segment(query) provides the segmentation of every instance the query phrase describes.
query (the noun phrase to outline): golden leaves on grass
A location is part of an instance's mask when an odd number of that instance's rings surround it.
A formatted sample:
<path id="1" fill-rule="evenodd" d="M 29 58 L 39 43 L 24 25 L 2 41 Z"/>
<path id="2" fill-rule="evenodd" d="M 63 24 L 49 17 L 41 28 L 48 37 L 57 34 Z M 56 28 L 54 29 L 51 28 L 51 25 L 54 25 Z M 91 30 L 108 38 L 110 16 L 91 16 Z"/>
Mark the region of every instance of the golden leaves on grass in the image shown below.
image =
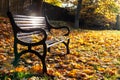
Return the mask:
<path id="1" fill-rule="evenodd" d="M 116 76 L 117 74 L 117 65 L 118 65 L 120 61 L 119 57 L 120 58 L 119 54 L 120 50 L 120 39 L 117 37 L 120 37 L 120 32 L 118 31 L 83 31 L 75 30 L 73 31 L 72 31 L 70 35 L 71 41 L 70 46 L 71 54 L 73 54 L 77 56 L 78 58 L 78 54 L 81 55 L 81 56 L 78 61 L 80 61 L 85 64 L 83 65 L 86 66 L 80 71 L 83 73 L 87 74 L 88 76 L 92 76 L 94 74 L 95 77 L 96 75 L 96 79 L 99 77 L 103 78 L 102 76 L 106 77 L 110 76 Z M 84 65 L 90 65 L 92 68 L 90 69 L 86 69 L 89 67 Z M 75 74 L 71 72 L 70 73 L 69 75 L 74 76 Z M 93 72 L 93 74 L 90 75 L 89 73 Z M 100 74 L 101 76 L 97 75 Z M 92 69 L 93 67 L 95 69 Z M 78 64 L 77 62 L 76 64 Z M 107 73 L 107 76 L 106 75 Z"/>
<path id="2" fill-rule="evenodd" d="M 0 17 L 0 38 L 4 38 L 2 37 L 9 38 L 10 36 L 11 34 L 12 36 L 12 28 L 9 22 L 8 18 L 6 18 Z"/>
<path id="3" fill-rule="evenodd" d="M 47 54 L 46 62 L 48 70 L 48 74 L 51 74 L 55 76 L 60 80 L 68 80 L 66 79 L 75 80 L 81 80 L 79 79 L 86 80 L 94 80 L 110 78 L 112 80 L 117 80 L 114 78 L 112 78 L 119 74 L 117 73 L 120 69 L 119 67 L 120 63 L 120 32 L 118 31 L 106 31 L 108 30 L 102 31 L 84 30 L 83 31 L 79 30 L 72 30 L 70 36 L 69 34 L 70 42 L 70 54 L 66 55 L 60 55 L 61 53 L 61 50 L 63 50 L 64 45 L 56 45 L 60 47 L 51 48 L 51 51 L 54 51 L 56 48 L 56 52 L 54 53 L 52 52 Z M 3 54 L 8 54 L 9 58 L 14 56 L 12 55 L 11 57 L 10 53 L 13 53 L 13 38 L 5 38 L 0 40 L 0 53 Z M 31 65 L 31 68 L 25 67 L 22 65 L 18 67 L 14 70 L 12 71 L 24 72 L 24 71 L 40 73 L 42 72 L 42 67 L 40 64 L 33 64 L 35 65 Z M 5 61 L 3 60 L 8 60 L 10 59 L 6 59 L 7 57 L 3 55 L 0 55 L 0 60 Z M 35 55 L 33 59 L 33 57 L 30 59 L 34 61 L 33 62 L 37 61 L 36 63 L 38 63 L 38 60 L 39 59 L 35 59 L 36 57 Z M 33 47 L 33 49 L 38 50 L 41 48 L 38 46 L 35 47 Z M 35 41 L 39 39 L 39 37 L 33 36 L 31 36 L 35 38 Z M 56 34 L 60 31 L 58 30 L 56 31 L 52 31 Z M 18 46 L 20 50 L 24 49 L 22 47 L 18 45 Z M 0 66 L 4 67 L 6 65 L 0 64 Z M 50 34 L 50 37 L 48 37 L 48 40 L 52 38 Z M 58 53 L 59 53 L 60 53 L 59 56 Z M 26 57 L 29 58 L 31 57 Z"/>

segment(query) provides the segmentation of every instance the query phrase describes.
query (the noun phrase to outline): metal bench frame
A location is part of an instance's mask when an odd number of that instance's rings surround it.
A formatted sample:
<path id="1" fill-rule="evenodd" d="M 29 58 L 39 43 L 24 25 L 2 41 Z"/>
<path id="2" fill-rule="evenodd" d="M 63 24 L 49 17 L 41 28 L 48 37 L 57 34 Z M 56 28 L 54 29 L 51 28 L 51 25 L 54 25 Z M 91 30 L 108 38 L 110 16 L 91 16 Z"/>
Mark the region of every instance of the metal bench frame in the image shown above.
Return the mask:
<path id="1" fill-rule="evenodd" d="M 43 73 L 47 73 L 46 62 L 45 60 L 46 56 L 48 50 L 49 52 L 50 47 L 48 47 L 46 42 L 47 40 L 47 36 L 48 36 L 45 30 L 41 28 L 37 29 L 33 29 L 27 30 L 21 29 L 15 22 L 14 17 L 12 13 L 12 11 L 11 13 L 9 9 L 8 8 L 7 15 L 10 20 L 10 24 L 11 23 L 14 35 L 14 55 L 15 57 L 13 63 L 14 66 L 18 66 L 17 65 L 21 56 L 26 53 L 29 52 L 33 53 L 34 54 L 40 58 L 43 66 Z M 22 32 L 29 33 L 34 31 L 38 31 L 41 32 L 44 36 L 44 37 L 41 41 L 34 43 L 26 43 L 18 39 L 17 33 Z M 59 27 L 55 27 L 51 26 L 48 19 L 46 15 L 44 16 L 45 18 L 46 24 L 46 28 L 47 28 L 49 32 L 51 29 L 60 29 L 64 28 L 67 29 L 67 33 L 62 36 L 68 36 L 70 32 L 69 28 L 65 26 Z M 40 53 L 36 51 L 31 49 L 33 46 L 39 46 L 37 45 L 42 45 L 43 47 L 43 55 L 40 55 Z M 17 46 L 18 44 L 25 45 L 23 46 L 28 46 L 28 50 L 24 50 L 19 53 L 18 54 L 18 50 Z M 65 41 L 64 40 L 59 43 L 63 43 L 66 47 L 67 53 L 68 54 L 70 53 L 69 49 L 69 45 L 70 39 L 67 39 L 67 42 Z"/>

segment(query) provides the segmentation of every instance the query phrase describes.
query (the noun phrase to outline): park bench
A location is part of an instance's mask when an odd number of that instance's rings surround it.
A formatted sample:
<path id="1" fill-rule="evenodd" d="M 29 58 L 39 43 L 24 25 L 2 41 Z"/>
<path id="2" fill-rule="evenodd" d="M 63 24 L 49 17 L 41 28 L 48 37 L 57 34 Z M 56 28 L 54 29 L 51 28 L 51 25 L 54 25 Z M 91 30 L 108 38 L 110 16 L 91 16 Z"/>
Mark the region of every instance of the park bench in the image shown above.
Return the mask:
<path id="1" fill-rule="evenodd" d="M 28 52 L 32 53 L 39 57 L 41 60 L 43 67 L 43 73 L 47 73 L 46 63 L 45 59 L 48 51 L 50 51 L 50 47 L 51 47 L 60 43 L 62 43 L 66 46 L 66 50 L 67 54 L 71 53 L 69 51 L 69 45 L 70 39 L 65 37 L 66 36 L 68 36 L 70 32 L 69 28 L 66 26 L 57 27 L 53 27 L 50 23 L 46 15 L 45 14 L 42 16 L 31 16 L 26 15 L 14 14 L 9 10 L 11 9 L 8 9 L 7 14 L 8 17 L 12 26 L 13 31 L 14 35 L 14 55 L 15 57 L 13 63 L 14 66 L 17 66 L 19 60 L 22 55 Z M 57 30 L 61 29 L 66 30 L 66 33 L 65 34 L 60 36 L 60 35 L 56 37 L 52 37 L 54 38 L 47 40 L 49 39 L 47 39 L 50 33 L 50 35 L 52 34 L 51 31 L 53 29 Z M 43 52 L 41 56 L 41 53 L 39 51 L 31 49 L 33 48 L 32 47 L 41 45 L 43 46 Z M 20 44 L 24 46 L 26 46 L 29 48 L 26 50 L 24 50 L 20 52 L 18 52 L 18 48 L 17 45 Z M 33 35 L 37 35 L 43 39 L 38 40 L 40 41 L 34 42 L 33 39 Z"/>

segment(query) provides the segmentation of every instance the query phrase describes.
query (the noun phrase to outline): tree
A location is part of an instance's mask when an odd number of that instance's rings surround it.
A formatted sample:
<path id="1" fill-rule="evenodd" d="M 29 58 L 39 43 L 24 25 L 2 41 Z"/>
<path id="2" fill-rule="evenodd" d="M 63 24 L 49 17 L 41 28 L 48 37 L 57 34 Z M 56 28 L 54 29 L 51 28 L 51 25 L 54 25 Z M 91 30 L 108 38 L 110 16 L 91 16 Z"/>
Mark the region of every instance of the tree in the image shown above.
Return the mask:
<path id="1" fill-rule="evenodd" d="M 7 0 L 0 0 L 0 15 L 5 16 L 6 16 L 7 6 L 8 3 Z"/>
<path id="2" fill-rule="evenodd" d="M 32 5 L 31 5 L 31 13 L 33 13 L 32 15 L 43 15 L 41 14 L 41 9 L 42 9 L 42 2 L 43 2 L 43 0 L 32 0 Z M 34 12 L 34 13 L 33 12 Z"/>
<path id="3" fill-rule="evenodd" d="M 79 13 L 81 9 L 82 4 L 82 0 L 78 0 L 78 2 L 75 14 L 75 23 L 74 27 L 77 28 L 79 28 L 79 16 L 80 14 Z"/>
<path id="4" fill-rule="evenodd" d="M 111 19 L 113 16 L 114 15 L 119 13 L 120 4 L 117 4 L 119 3 L 113 0 L 99 0 L 98 5 L 96 9 L 96 13 L 99 13 L 103 15 L 109 19 Z M 119 1 L 120 0 L 118 0 L 118 1 Z"/>
<path id="5" fill-rule="evenodd" d="M 45 2 L 49 3 L 56 6 L 61 6 L 62 4 L 61 0 L 45 0 Z"/>

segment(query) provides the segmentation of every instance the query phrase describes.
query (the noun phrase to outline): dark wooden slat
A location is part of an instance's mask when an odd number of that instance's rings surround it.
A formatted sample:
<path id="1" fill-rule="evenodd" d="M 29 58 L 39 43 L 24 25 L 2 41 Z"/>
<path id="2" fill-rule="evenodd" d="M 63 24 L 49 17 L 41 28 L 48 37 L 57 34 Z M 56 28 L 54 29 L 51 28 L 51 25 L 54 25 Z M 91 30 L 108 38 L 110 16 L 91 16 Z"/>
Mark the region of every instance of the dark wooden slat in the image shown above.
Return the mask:
<path id="1" fill-rule="evenodd" d="M 19 36 L 18 39 L 22 39 L 20 40 L 25 39 L 26 39 L 26 40 L 30 38 L 32 39 L 31 35 L 27 35 L 25 36 Z"/>
<path id="2" fill-rule="evenodd" d="M 60 41 L 54 40 L 50 40 L 46 41 L 47 47 L 48 48 L 52 46 L 60 43 L 66 41 L 64 39 L 62 40 L 58 40 Z"/>
<path id="3" fill-rule="evenodd" d="M 46 19 L 40 19 L 28 18 L 14 18 L 15 21 L 19 20 L 19 21 L 23 20 L 24 21 L 44 21 Z"/>
<path id="4" fill-rule="evenodd" d="M 29 24 L 33 23 L 40 24 L 45 24 L 47 22 L 43 21 L 35 21 L 31 20 L 33 21 L 29 20 L 31 21 L 19 20 L 21 21 L 18 20 L 14 21 L 18 24 L 19 23 L 23 24 L 21 23 L 26 24 L 31 23 Z"/>
<path id="5" fill-rule="evenodd" d="M 41 29 L 45 29 L 45 27 L 20 27 L 21 29 L 26 30 L 30 30 Z"/>
<path id="6" fill-rule="evenodd" d="M 37 19 L 46 18 L 41 16 L 40 17 L 38 16 L 32 16 L 20 15 L 14 15 L 12 16 L 17 17 L 28 18 L 35 18 Z"/>
<path id="7" fill-rule="evenodd" d="M 25 36 L 35 34 L 39 34 L 41 32 L 39 31 L 33 31 L 35 32 L 25 33 L 18 33 L 17 36 L 20 37 L 18 36 L 23 36 L 24 35 Z"/>
<path id="8" fill-rule="evenodd" d="M 46 26 L 46 24 L 17 24 L 19 27 L 24 26 Z"/>
<path id="9" fill-rule="evenodd" d="M 29 37 L 19 38 L 18 39 L 23 42 L 28 43 L 32 43 L 32 39 L 29 35 Z"/>

